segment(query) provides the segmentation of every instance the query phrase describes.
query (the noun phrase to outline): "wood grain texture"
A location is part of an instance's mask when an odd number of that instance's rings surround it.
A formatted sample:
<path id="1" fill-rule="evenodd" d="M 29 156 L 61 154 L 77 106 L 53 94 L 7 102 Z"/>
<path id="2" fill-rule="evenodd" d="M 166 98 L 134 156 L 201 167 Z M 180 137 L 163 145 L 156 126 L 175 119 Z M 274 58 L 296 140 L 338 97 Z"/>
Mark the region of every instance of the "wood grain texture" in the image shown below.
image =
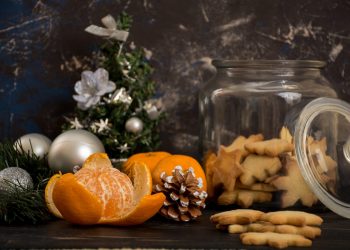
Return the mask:
<path id="1" fill-rule="evenodd" d="M 240 243 L 239 236 L 217 230 L 214 225 L 210 223 L 209 217 L 217 211 L 212 210 L 206 210 L 203 216 L 197 221 L 190 223 L 178 223 L 169 221 L 159 217 L 154 218 L 142 225 L 128 228 L 99 226 L 75 226 L 61 220 L 51 222 L 47 224 L 35 226 L 0 226 L 0 249 L 11 248 L 110 248 L 140 248 L 191 249 L 258 249 L 255 247 L 249 246 L 245 246 Z M 350 234 L 350 220 L 344 219 L 330 212 L 319 213 L 324 219 L 324 223 L 322 226 L 322 234 L 313 241 L 313 245 L 310 249 L 326 250 L 331 249 L 348 249 Z M 272 249 L 267 247 L 259 247 L 259 249 Z M 301 249 L 291 247 L 287 249 Z"/>

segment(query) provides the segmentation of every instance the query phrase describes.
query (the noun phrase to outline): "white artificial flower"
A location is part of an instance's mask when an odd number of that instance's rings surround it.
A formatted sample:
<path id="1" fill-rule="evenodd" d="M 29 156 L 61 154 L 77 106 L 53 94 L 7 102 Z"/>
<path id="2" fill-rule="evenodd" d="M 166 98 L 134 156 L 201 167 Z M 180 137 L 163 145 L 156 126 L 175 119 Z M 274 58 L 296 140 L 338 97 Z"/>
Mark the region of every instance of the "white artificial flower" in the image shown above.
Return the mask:
<path id="1" fill-rule="evenodd" d="M 97 26 L 95 25 L 91 25 L 86 28 L 85 31 L 94 35 L 106 38 L 124 42 L 128 39 L 129 32 L 122 30 L 118 30 L 117 28 L 117 24 L 115 20 L 111 15 L 107 15 L 101 19 L 102 24 L 103 23 L 106 28 Z"/>
<path id="2" fill-rule="evenodd" d="M 83 110 L 87 110 L 91 107 L 96 105 L 104 94 L 114 91 L 116 87 L 115 83 L 109 80 L 108 71 L 102 68 L 98 68 L 95 72 L 89 71 L 83 71 L 81 75 L 81 80 L 76 83 L 74 89 L 78 95 L 73 95 L 74 100 L 78 101 L 78 108 Z"/>

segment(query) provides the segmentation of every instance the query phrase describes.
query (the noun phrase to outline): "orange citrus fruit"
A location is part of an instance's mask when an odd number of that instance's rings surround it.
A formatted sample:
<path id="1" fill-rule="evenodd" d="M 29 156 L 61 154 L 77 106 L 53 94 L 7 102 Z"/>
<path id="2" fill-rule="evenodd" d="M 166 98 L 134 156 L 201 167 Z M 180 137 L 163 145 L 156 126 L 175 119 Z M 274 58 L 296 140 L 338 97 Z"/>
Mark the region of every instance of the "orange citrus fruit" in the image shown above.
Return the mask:
<path id="1" fill-rule="evenodd" d="M 56 183 L 53 192 L 53 200 L 57 208 L 60 212 L 65 220 L 75 224 L 87 225 L 91 224 L 95 224 L 99 221 L 102 216 L 103 210 L 103 204 L 101 199 L 96 195 L 87 190 L 85 186 L 78 182 L 77 178 L 72 173 L 68 173 L 63 175 Z"/>
<path id="2" fill-rule="evenodd" d="M 149 169 L 144 163 L 140 162 L 134 162 L 130 167 L 128 175 L 132 182 L 134 187 L 134 199 L 136 203 L 140 201 L 144 196 L 149 195 L 152 193 L 152 177 L 151 173 Z"/>
<path id="3" fill-rule="evenodd" d="M 160 160 L 171 155 L 170 153 L 160 151 L 158 152 L 152 152 L 140 153 L 132 155 L 123 165 L 123 172 L 128 173 L 132 164 L 135 162 L 141 162 L 147 165 L 151 172 L 153 171 L 153 170 Z"/>
<path id="4" fill-rule="evenodd" d="M 107 155 L 103 153 L 95 153 L 87 159 L 82 168 L 75 174 L 70 173 L 63 175 L 58 179 L 53 187 L 52 198 L 54 204 L 58 210 L 67 221 L 77 224 L 101 224 L 124 225 L 133 225 L 142 223 L 157 213 L 165 199 L 165 195 L 150 195 L 152 184 L 151 174 L 148 168 L 144 164 L 136 163 L 131 166 L 130 171 L 130 175 L 134 182 L 134 186 L 128 176 L 113 167 Z"/>
<path id="5" fill-rule="evenodd" d="M 144 196 L 134 208 L 126 215 L 118 218 L 114 220 L 103 220 L 102 219 L 101 224 L 105 224 L 123 226 L 127 226 L 136 225 L 140 224 L 144 222 L 155 215 L 163 205 L 164 201 L 165 201 L 166 197 L 163 193 L 156 193 L 158 194 L 148 195 Z"/>
<path id="6" fill-rule="evenodd" d="M 172 175 L 172 171 L 174 170 L 176 166 L 181 166 L 183 170 L 184 171 L 189 170 L 191 167 L 194 171 L 195 177 L 197 178 L 201 178 L 203 182 L 203 187 L 200 189 L 203 191 L 207 191 L 207 184 L 205 174 L 201 166 L 198 162 L 198 161 L 193 158 L 189 156 L 183 155 L 171 155 L 159 161 L 159 162 L 155 168 L 152 173 L 152 177 L 153 185 L 160 184 L 162 184 L 161 177 L 160 177 L 163 172 L 165 172 L 167 176 Z"/>
<path id="7" fill-rule="evenodd" d="M 55 216 L 58 218 L 63 218 L 61 214 L 55 205 L 53 201 L 52 194 L 54 187 L 57 181 L 62 175 L 63 174 L 56 174 L 52 176 L 48 182 L 45 188 L 45 199 L 48 210 Z"/>

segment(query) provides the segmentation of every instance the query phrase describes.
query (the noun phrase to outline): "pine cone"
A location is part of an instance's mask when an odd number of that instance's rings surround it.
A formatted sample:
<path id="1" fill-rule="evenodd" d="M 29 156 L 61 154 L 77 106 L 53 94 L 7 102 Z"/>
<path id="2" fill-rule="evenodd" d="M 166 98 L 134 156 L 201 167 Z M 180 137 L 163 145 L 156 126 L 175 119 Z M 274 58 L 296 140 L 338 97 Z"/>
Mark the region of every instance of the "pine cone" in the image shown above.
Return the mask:
<path id="1" fill-rule="evenodd" d="M 178 221 L 188 221 L 192 220 L 196 218 L 202 214 L 201 210 L 205 208 L 205 200 L 207 196 L 206 192 L 201 190 L 204 181 L 200 178 L 196 178 L 194 172 L 192 168 L 184 172 L 181 166 L 176 166 L 172 172 L 172 175 L 169 176 L 168 177 L 164 171 L 161 175 L 162 184 L 158 184 L 153 187 L 153 192 L 162 192 L 166 195 L 166 199 L 163 206 L 160 210 L 160 214 L 168 218 Z"/>

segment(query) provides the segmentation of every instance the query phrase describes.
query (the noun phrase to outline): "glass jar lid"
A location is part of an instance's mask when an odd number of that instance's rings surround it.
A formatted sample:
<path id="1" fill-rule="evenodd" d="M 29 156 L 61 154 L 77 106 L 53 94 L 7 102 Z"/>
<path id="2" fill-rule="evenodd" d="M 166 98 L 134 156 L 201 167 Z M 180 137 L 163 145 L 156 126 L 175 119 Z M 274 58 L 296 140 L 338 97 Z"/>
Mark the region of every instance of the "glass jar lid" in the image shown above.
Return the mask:
<path id="1" fill-rule="evenodd" d="M 270 68 L 268 67 L 277 68 L 287 68 L 285 67 L 292 68 L 322 68 L 327 64 L 323 61 L 313 60 L 222 60 L 216 59 L 212 61 L 212 63 L 216 68 L 244 68 L 248 67 L 249 68 Z"/>
<path id="2" fill-rule="evenodd" d="M 337 99 L 327 98 L 319 98 L 312 101 L 303 108 L 295 125 L 294 138 L 296 156 L 302 174 L 311 189 L 321 202 L 332 211 L 346 218 L 350 218 L 350 120 L 350 105 L 343 101 Z"/>

